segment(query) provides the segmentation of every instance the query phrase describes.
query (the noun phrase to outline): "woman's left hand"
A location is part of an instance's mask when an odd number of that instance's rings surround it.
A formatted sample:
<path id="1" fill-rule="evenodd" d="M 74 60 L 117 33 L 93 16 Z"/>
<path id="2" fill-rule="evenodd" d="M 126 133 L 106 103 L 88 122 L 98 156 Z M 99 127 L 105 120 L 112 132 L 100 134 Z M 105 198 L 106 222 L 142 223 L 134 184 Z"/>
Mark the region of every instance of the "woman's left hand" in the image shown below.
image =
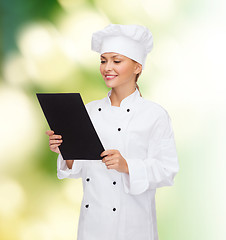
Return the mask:
<path id="1" fill-rule="evenodd" d="M 109 149 L 111 150 L 107 150 L 103 152 L 102 152 L 100 156 L 105 156 L 101 161 L 106 165 L 108 169 L 114 169 L 120 172 L 129 173 L 128 168 L 127 162 L 126 161 L 122 156 L 119 151 L 114 149 Z M 104 155 L 108 155 L 106 156 Z"/>

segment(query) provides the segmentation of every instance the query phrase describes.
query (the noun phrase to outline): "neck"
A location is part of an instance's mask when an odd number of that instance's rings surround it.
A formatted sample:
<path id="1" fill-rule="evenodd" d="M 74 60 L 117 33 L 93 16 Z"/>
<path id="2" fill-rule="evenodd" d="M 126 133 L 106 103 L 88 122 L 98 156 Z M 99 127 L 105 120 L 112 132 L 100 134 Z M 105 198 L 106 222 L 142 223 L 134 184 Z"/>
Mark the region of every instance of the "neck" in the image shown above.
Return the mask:
<path id="1" fill-rule="evenodd" d="M 123 99 L 132 94 L 136 90 L 134 86 L 129 87 L 127 86 L 126 88 L 120 87 L 112 88 L 111 95 L 110 94 L 111 105 L 114 106 L 120 107 L 120 104 Z"/>

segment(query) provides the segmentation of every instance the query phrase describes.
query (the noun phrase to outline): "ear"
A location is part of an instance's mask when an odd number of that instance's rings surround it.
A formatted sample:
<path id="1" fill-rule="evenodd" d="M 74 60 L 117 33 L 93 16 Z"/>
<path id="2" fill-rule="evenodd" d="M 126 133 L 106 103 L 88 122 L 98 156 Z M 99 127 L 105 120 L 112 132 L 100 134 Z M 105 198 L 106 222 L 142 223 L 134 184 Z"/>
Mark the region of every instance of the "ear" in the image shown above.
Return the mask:
<path id="1" fill-rule="evenodd" d="M 136 62 L 135 65 L 135 69 L 134 73 L 136 74 L 141 73 L 142 69 L 142 65 L 141 64 Z"/>

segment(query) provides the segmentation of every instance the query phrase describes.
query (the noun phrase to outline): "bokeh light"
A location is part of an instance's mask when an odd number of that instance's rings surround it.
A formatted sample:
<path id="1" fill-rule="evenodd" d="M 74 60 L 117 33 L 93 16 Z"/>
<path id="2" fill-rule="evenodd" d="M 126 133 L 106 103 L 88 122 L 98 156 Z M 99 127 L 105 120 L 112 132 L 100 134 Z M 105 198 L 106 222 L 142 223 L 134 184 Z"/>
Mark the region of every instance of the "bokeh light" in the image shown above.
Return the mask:
<path id="1" fill-rule="evenodd" d="M 55 28 L 55 27 L 48 23 L 41 23 L 37 24 L 32 24 L 27 26 L 23 29 L 18 37 L 18 45 L 20 50 L 22 54 L 25 58 L 27 65 L 27 71 L 29 75 L 30 79 L 35 80 L 38 84 L 42 83 L 48 86 L 51 84 L 56 84 L 61 81 L 63 81 L 75 71 L 75 63 L 77 52 L 74 44 L 69 40 L 62 37 Z"/>
<path id="2" fill-rule="evenodd" d="M 0 148 L 1 156 L 0 167 L 0 172 L 4 172 L 4 168 L 11 168 L 12 166 L 17 167 L 29 161 L 27 158 L 32 150 L 37 147 L 38 139 L 37 135 L 39 137 L 37 126 L 39 121 L 36 117 L 33 107 L 28 96 L 20 90 L 15 88 L 11 88 L 7 85 L 1 83 L 0 94 L 0 108 L 1 116 L 0 120 L 1 130 L 1 141 Z"/>
<path id="3" fill-rule="evenodd" d="M 3 177 L 0 178 L 1 182 L 0 189 L 1 193 L 0 204 L 0 214 L 6 218 L 14 217 L 18 215 L 22 210 L 25 206 L 26 200 L 26 196 L 22 186 L 20 186 L 18 182 L 12 179 L 2 178 Z"/>

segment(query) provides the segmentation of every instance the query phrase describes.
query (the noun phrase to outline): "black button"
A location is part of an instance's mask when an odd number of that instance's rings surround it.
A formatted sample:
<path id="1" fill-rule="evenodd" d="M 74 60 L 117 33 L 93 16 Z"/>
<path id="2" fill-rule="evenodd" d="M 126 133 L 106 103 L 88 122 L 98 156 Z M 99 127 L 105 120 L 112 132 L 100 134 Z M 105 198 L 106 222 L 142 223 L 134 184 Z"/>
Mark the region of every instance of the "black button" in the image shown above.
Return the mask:
<path id="1" fill-rule="evenodd" d="M 101 111 L 101 108 L 97 109 L 100 111 Z"/>
<path id="2" fill-rule="evenodd" d="M 85 205 L 86 208 L 90 207 L 89 206 L 89 204 Z"/>
<path id="3" fill-rule="evenodd" d="M 131 109 L 127 109 L 127 112 L 131 111 L 129 110 Z"/>
<path id="4" fill-rule="evenodd" d="M 88 178 L 86 179 L 87 183 L 90 179 Z"/>
<path id="5" fill-rule="evenodd" d="M 118 131 L 121 131 L 121 128 L 118 128 Z"/>
<path id="6" fill-rule="evenodd" d="M 116 211 L 116 208 L 113 208 L 113 211 Z"/>
<path id="7" fill-rule="evenodd" d="M 116 182 L 116 181 L 114 181 L 113 183 L 115 186 Z"/>

